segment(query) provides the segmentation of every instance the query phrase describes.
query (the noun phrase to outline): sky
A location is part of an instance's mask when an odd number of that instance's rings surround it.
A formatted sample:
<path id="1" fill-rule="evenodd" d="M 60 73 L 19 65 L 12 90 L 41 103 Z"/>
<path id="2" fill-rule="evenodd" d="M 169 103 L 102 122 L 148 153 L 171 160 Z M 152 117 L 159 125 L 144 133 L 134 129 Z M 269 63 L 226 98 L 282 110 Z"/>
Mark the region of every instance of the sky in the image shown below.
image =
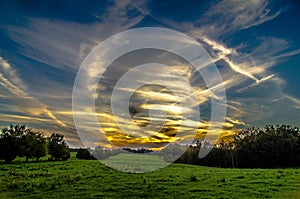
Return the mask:
<path id="1" fill-rule="evenodd" d="M 219 140 L 228 139 L 238 131 L 252 126 L 263 127 L 268 124 L 287 124 L 300 127 L 300 95 L 299 91 L 300 79 L 300 28 L 299 24 L 300 12 L 300 5 L 298 1 L 270 0 L 229 0 L 207 1 L 198 0 L 152 1 L 136 1 L 132 0 L 116 1 L 47 1 L 0 1 L 0 127 L 20 123 L 48 134 L 53 132 L 64 134 L 69 145 L 73 147 L 82 146 L 74 123 L 72 107 L 72 95 L 75 78 L 82 63 L 89 53 L 104 40 L 122 31 L 146 27 L 158 27 L 171 29 L 185 34 L 201 44 L 211 57 L 222 77 L 223 83 L 209 90 L 202 77 L 197 76 L 185 60 L 173 54 L 151 49 L 132 52 L 118 58 L 106 70 L 97 87 L 97 95 L 95 101 L 97 117 L 102 130 L 96 129 L 91 125 L 86 124 L 85 128 L 95 137 L 95 143 L 101 145 L 101 140 L 96 138 L 99 133 L 104 134 L 109 141 L 119 147 L 130 146 L 152 147 L 176 141 L 175 136 L 180 126 L 186 133 L 180 139 L 187 140 L 195 138 L 188 133 L 192 126 L 197 125 L 197 132 L 195 139 L 202 139 L 210 125 L 211 90 L 221 87 L 226 88 L 226 117 Z M 112 115 L 110 101 L 115 84 L 124 73 L 136 65 L 148 63 L 153 59 L 170 66 L 172 70 L 150 67 L 142 73 L 146 77 L 154 77 L 164 84 L 173 84 L 176 91 L 181 92 L 179 99 L 188 95 L 188 86 L 177 82 L 172 71 L 184 76 L 195 90 L 194 94 L 198 100 L 196 104 L 181 108 L 169 88 L 153 84 L 148 84 L 132 92 L 129 108 L 132 120 L 121 120 L 132 134 L 139 128 L 149 126 L 149 114 L 157 121 L 161 121 L 162 112 L 148 113 L 155 106 L 157 111 L 167 110 L 167 117 L 161 129 L 145 129 L 142 134 L 131 135 L 120 128 L 116 122 L 117 118 Z M 183 122 L 182 111 L 190 111 L 194 107 L 200 108 L 200 120 Z M 82 117 L 89 115 L 91 111 L 88 106 Z M 129 89 L 123 88 L 128 93 Z"/>

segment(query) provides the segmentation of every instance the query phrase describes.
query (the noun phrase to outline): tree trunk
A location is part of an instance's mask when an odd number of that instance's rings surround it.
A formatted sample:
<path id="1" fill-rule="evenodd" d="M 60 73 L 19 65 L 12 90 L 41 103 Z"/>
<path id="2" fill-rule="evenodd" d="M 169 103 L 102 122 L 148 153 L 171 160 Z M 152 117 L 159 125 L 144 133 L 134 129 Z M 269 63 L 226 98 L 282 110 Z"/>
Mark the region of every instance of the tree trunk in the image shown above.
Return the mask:
<path id="1" fill-rule="evenodd" d="M 233 151 L 230 151 L 231 156 L 232 168 L 235 168 L 234 164 L 234 160 Z"/>

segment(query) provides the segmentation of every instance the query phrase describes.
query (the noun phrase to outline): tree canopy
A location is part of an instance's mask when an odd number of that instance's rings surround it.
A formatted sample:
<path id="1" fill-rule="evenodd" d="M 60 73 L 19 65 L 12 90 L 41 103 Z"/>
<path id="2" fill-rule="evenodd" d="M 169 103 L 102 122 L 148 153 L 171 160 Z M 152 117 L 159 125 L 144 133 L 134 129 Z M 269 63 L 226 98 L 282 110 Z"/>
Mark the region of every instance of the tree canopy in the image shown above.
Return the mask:
<path id="1" fill-rule="evenodd" d="M 46 156 L 48 151 L 52 158 L 65 160 L 69 159 L 70 155 L 69 149 L 64 140 L 63 141 L 64 136 L 59 134 L 52 134 L 48 139 L 41 133 L 35 130 L 31 129 L 25 127 L 25 125 L 21 125 L 17 124 L 18 125 L 11 125 L 7 128 L 3 128 L 0 133 L 0 159 L 5 160 L 6 164 L 12 162 L 17 156 L 26 158 L 27 163 L 29 159 L 36 158 L 37 161 L 42 157 Z"/>
<path id="2" fill-rule="evenodd" d="M 54 133 L 48 139 L 48 146 L 49 154 L 51 155 L 52 159 L 59 160 L 59 159 L 66 160 L 70 158 L 70 153 L 69 149 L 64 140 L 64 136 L 63 135 Z"/>
<path id="3" fill-rule="evenodd" d="M 215 146 L 207 156 L 201 159 L 198 158 L 198 154 L 202 144 L 206 144 L 200 142 L 195 146 L 190 146 L 186 152 L 176 161 L 182 163 L 194 164 L 206 166 L 225 167 L 254 168 L 265 168 L 288 167 L 300 167 L 300 133 L 299 128 L 286 125 L 279 125 L 275 126 L 271 125 L 267 125 L 264 129 L 256 128 L 249 128 L 234 135 L 233 140 L 229 142 L 222 142 Z"/>

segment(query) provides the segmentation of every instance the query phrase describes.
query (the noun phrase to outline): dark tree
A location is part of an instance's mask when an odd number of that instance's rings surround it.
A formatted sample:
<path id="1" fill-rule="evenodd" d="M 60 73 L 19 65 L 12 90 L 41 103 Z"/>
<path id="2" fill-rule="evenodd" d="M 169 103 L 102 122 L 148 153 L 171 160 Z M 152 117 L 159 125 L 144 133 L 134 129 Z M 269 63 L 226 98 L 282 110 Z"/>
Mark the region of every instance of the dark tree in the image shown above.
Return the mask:
<path id="1" fill-rule="evenodd" d="M 36 158 L 38 161 L 40 157 L 46 156 L 47 152 L 47 142 L 43 135 L 30 129 L 26 129 L 22 135 L 21 136 L 19 142 L 19 151 L 18 156 L 21 157 L 26 157 L 26 161 L 27 163 L 30 158 Z"/>
<path id="2" fill-rule="evenodd" d="M 42 157 L 46 156 L 47 154 L 47 140 L 42 134 L 38 133 L 35 134 L 36 138 L 36 147 L 37 145 L 34 155 L 34 157 L 38 160 Z"/>
<path id="3" fill-rule="evenodd" d="M 35 146 L 36 148 L 35 138 L 35 134 L 29 130 L 28 130 L 20 137 L 19 144 L 19 151 L 18 156 L 21 157 L 26 157 L 26 162 L 28 162 L 29 158 L 33 158 L 34 154 Z"/>
<path id="4" fill-rule="evenodd" d="M 64 135 L 58 134 L 53 133 L 48 139 L 48 153 L 51 155 L 52 159 L 57 160 L 66 160 L 70 158 L 70 151 L 67 145 L 64 140 Z"/>
<path id="5" fill-rule="evenodd" d="M 291 167 L 300 165 L 300 133 L 298 128 L 287 125 L 278 125 L 275 127 L 271 125 L 267 125 L 264 129 L 252 128 L 241 132 L 234 136 L 234 141 L 235 149 L 237 157 L 237 162 L 239 167 L 251 167 L 249 168 L 258 167 L 264 168 L 273 167 Z"/>
<path id="6" fill-rule="evenodd" d="M 19 152 L 19 147 L 20 137 L 24 134 L 25 130 L 26 130 L 25 125 L 11 125 L 9 126 L 11 127 L 2 129 L 0 136 L 0 159 L 4 159 L 6 163 L 9 163 L 13 161 L 17 156 Z"/>
<path id="7" fill-rule="evenodd" d="M 279 125 L 275 126 L 269 125 L 263 129 L 257 128 L 250 128 L 240 132 L 234 136 L 234 140 L 226 143 L 223 141 L 216 145 L 207 156 L 201 159 L 198 158 L 199 146 L 204 144 L 205 148 L 205 143 L 198 144 L 197 146 L 190 146 L 186 152 L 175 162 L 182 163 L 195 164 L 204 166 L 225 167 L 254 168 L 265 168 L 288 167 L 300 167 L 300 135 L 299 128 L 286 125 Z"/>
<path id="8" fill-rule="evenodd" d="M 95 159 L 91 154 L 88 149 L 85 149 L 82 148 L 78 149 L 76 154 L 76 158 L 81 159 L 90 160 Z"/>

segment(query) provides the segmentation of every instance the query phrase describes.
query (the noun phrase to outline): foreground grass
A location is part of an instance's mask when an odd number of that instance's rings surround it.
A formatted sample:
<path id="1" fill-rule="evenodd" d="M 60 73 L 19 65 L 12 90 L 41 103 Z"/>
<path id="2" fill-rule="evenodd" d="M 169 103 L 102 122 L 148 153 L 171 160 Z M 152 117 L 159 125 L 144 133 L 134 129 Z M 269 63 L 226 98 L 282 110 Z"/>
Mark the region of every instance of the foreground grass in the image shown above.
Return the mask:
<path id="1" fill-rule="evenodd" d="M 300 198 L 300 169 L 229 169 L 202 167 L 189 165 L 173 164 L 160 170 L 149 173 L 139 174 L 132 174 L 120 172 L 109 168 L 98 161 L 82 160 L 78 160 L 73 157 L 71 160 L 64 162 L 47 162 L 25 163 L 0 164 L 0 198 L 221 198 Z"/>

